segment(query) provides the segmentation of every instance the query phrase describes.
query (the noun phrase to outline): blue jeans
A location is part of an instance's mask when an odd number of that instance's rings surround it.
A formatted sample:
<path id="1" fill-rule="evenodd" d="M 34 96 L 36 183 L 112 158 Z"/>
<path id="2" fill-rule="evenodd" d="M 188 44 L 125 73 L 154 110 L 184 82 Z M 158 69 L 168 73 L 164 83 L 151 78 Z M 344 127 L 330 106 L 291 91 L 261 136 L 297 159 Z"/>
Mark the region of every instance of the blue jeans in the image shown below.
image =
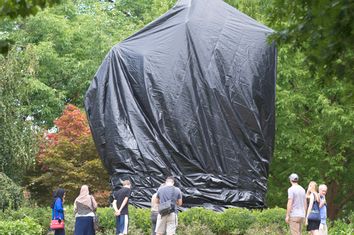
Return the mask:
<path id="1" fill-rule="evenodd" d="M 116 217 L 116 233 L 117 235 L 120 234 L 127 234 L 128 228 L 128 215 L 120 215 Z"/>

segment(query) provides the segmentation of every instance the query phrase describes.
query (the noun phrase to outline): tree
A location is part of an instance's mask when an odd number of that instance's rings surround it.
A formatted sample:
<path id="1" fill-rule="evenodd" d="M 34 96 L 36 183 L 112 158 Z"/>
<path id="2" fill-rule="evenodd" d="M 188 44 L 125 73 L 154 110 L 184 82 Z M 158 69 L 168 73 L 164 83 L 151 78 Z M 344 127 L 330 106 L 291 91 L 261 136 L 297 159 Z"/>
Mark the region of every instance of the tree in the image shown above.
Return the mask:
<path id="1" fill-rule="evenodd" d="M 330 189 L 327 196 L 329 217 L 333 219 L 340 215 L 345 215 L 353 206 L 353 202 L 347 199 L 354 197 L 352 192 L 354 172 L 354 163 L 352 159 L 354 142 L 352 136 L 354 124 L 353 101 L 352 93 L 354 89 L 352 79 L 353 75 L 352 64 L 353 55 L 351 38 L 346 36 L 354 24 L 348 24 L 353 15 L 348 12 L 354 5 L 346 1 L 337 1 L 335 6 L 326 3 L 333 1 L 324 1 L 323 5 L 316 1 L 288 1 L 284 0 L 266 1 L 234 1 L 227 1 L 252 17 L 279 31 L 272 37 L 278 41 L 278 70 L 276 108 L 276 142 L 273 160 L 270 167 L 268 201 L 270 207 L 276 206 L 285 207 L 287 198 L 286 191 L 289 185 L 288 176 L 292 172 L 298 172 L 302 178 L 301 182 L 305 188 L 310 180 L 314 180 L 320 183 L 327 183 Z M 336 69 L 343 67 L 342 74 Z M 321 17 L 324 12 L 327 17 Z M 319 39 L 318 34 L 322 35 Z"/>
<path id="2" fill-rule="evenodd" d="M 40 168 L 36 176 L 32 178 L 32 182 L 29 186 L 35 198 L 40 199 L 45 202 L 51 199 L 48 195 L 58 187 L 64 188 L 67 192 L 67 198 L 70 202 L 78 195 L 81 185 L 86 184 L 90 186 L 90 190 L 94 192 L 104 192 L 109 190 L 109 179 L 108 175 L 103 168 L 102 164 L 97 154 L 95 146 L 92 139 L 91 134 L 85 115 L 76 107 L 69 104 L 66 107 L 61 117 L 54 121 L 55 125 L 58 130 L 56 133 L 46 133 L 43 138 L 40 151 L 37 158 L 37 163 Z M 104 197 L 103 202 L 108 200 Z"/>
<path id="3" fill-rule="evenodd" d="M 291 53 L 289 48 L 283 46 L 279 52 L 279 62 L 276 106 L 277 108 L 276 147 L 270 173 L 268 201 L 270 206 L 285 206 L 287 198 L 286 190 L 289 186 L 288 176 L 292 172 L 297 172 L 301 178 L 301 183 L 305 188 L 309 182 L 314 180 L 318 183 L 325 183 L 329 186 L 327 195 L 328 209 L 328 215 L 332 219 L 340 215 L 345 215 L 354 204 L 348 198 L 354 197 L 352 190 L 354 173 L 353 148 L 354 144 L 352 136 L 354 115 L 350 100 L 345 101 L 347 95 L 354 87 L 343 80 L 337 80 L 334 87 L 323 86 L 319 78 L 313 78 L 303 62 L 303 53 Z M 334 94 L 344 101 L 335 102 L 330 99 Z"/>
<path id="4" fill-rule="evenodd" d="M 352 38 L 354 37 L 354 2 L 348 1 L 324 0 L 320 1 L 306 0 L 273 0 L 273 6 L 269 11 L 270 19 L 274 28 L 278 31 L 275 37 L 279 43 L 284 43 L 291 44 L 294 49 L 302 51 L 308 64 L 308 68 L 314 73 L 318 73 L 321 78 L 322 82 L 329 82 L 336 79 L 345 80 L 353 82 L 353 78 L 354 74 L 352 66 L 354 63 L 354 46 Z"/>
<path id="5" fill-rule="evenodd" d="M 59 0 L 35 0 L 37 1 L 23 0 L 18 1 L 14 0 L 1 0 L 0 3 L 0 18 L 8 16 L 12 18 L 15 18 L 19 16 L 25 17 L 31 15 L 35 15 L 39 10 L 44 8 L 48 6 L 52 6 L 53 4 L 58 3 L 61 1 Z"/>
<path id="6" fill-rule="evenodd" d="M 176 0 L 167 0 L 163 1 L 157 0 L 118 0 L 116 6 L 116 8 L 120 11 L 124 13 L 128 17 L 133 19 L 136 23 L 140 22 L 141 26 L 145 25 L 145 24 L 149 23 L 167 11 L 176 3 Z"/>
<path id="7" fill-rule="evenodd" d="M 101 2 L 88 0 L 75 2 L 69 0 L 51 8 L 47 8 L 34 16 L 24 19 L 18 19 L 0 25 L 0 31 L 6 32 L 6 39 L 14 42 L 13 47 L 25 57 L 32 57 L 32 72 L 27 79 L 33 81 L 32 86 L 33 90 L 28 99 L 28 114 L 33 116 L 35 124 L 44 127 L 49 128 L 55 118 L 59 116 L 65 104 L 70 103 L 82 108 L 84 94 L 90 83 L 93 76 L 107 53 L 112 46 L 131 34 L 139 28 L 132 20 L 115 8 L 113 3 Z"/>
<path id="8" fill-rule="evenodd" d="M 27 116 L 24 110 L 23 104 L 26 100 L 26 96 L 28 89 L 26 81 L 26 77 L 30 72 L 30 66 L 25 66 L 27 58 L 20 57 L 16 52 L 11 52 L 11 56 L 7 59 L 0 57 L 0 172 L 4 173 L 17 183 L 21 183 L 26 171 L 34 166 L 34 162 L 36 150 L 36 144 L 35 127 L 31 121 L 31 117 Z"/>
<path id="9" fill-rule="evenodd" d="M 3 212 L 6 208 L 16 209 L 18 208 L 23 200 L 23 195 L 22 188 L 13 182 L 8 176 L 1 172 L 0 173 L 0 208 Z"/>
<path id="10" fill-rule="evenodd" d="M 345 214 L 354 204 L 347 199 L 354 196 L 351 189 L 354 185 L 351 179 L 354 175 L 354 163 L 351 157 L 354 153 L 354 142 L 352 136 L 354 130 L 353 97 L 353 80 L 354 44 L 352 43 L 354 22 L 354 5 L 348 1 L 299 1 L 273 0 L 273 6 L 268 10 L 270 24 L 278 31 L 274 36 L 280 46 L 277 94 L 277 136 L 275 156 L 272 165 L 270 180 L 270 184 L 281 185 L 280 179 L 290 173 L 285 171 L 285 169 L 302 173 L 304 185 L 311 180 L 329 184 L 329 191 L 327 196 L 329 216 L 332 219 L 341 214 Z M 281 194 L 271 187 L 270 191 L 274 190 L 272 196 Z"/>
<path id="11" fill-rule="evenodd" d="M 5 18 L 9 17 L 13 19 L 19 16 L 24 17 L 26 17 L 30 15 L 35 15 L 39 10 L 52 5 L 61 1 L 59 0 L 34 0 L 36 1 L 28 0 L 0 0 L 0 19 L 5 21 L 4 17 Z M 14 42 L 6 38 L 0 37 L 0 54 L 7 54 L 10 48 L 10 45 Z"/>

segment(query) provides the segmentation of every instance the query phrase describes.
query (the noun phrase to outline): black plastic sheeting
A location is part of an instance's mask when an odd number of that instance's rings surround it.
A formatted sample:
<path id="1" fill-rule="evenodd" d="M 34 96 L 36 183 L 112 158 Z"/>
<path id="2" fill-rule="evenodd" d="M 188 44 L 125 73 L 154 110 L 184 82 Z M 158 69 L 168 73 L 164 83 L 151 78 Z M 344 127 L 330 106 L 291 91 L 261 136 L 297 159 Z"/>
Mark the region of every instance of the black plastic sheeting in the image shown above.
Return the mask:
<path id="1" fill-rule="evenodd" d="M 150 207 L 150 198 L 167 176 L 171 175 L 176 177 L 177 185 L 183 192 L 184 207 L 202 206 L 218 210 L 226 207 L 235 206 L 254 208 L 264 208 L 267 188 L 268 169 L 274 146 L 275 118 L 276 46 L 267 42 L 267 38 L 273 31 L 220 0 L 182 0 L 166 13 L 130 37 L 113 47 L 104 60 L 93 80 L 86 94 L 85 105 L 94 140 L 100 156 L 111 177 L 113 188 L 120 187 L 120 180 L 129 178 L 133 185 L 131 203 L 140 207 Z"/>

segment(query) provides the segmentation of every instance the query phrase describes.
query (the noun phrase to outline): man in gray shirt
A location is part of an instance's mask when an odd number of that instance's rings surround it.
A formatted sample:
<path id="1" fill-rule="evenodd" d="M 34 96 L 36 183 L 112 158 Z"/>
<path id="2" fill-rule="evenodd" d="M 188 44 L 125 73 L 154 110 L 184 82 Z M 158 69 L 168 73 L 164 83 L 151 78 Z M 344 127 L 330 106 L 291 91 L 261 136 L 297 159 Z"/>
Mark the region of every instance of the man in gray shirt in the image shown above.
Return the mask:
<path id="1" fill-rule="evenodd" d="M 157 200 L 159 204 L 164 203 L 170 200 L 174 205 L 174 211 L 169 214 L 165 215 L 158 214 L 156 225 L 156 229 L 155 231 L 157 235 L 161 235 L 166 233 L 168 235 L 173 235 L 176 233 L 177 223 L 177 206 L 181 206 L 182 204 L 182 194 L 180 189 L 174 186 L 174 178 L 172 177 L 167 177 L 166 181 L 164 186 L 160 187 L 157 193 Z"/>
<path id="2" fill-rule="evenodd" d="M 285 221 L 289 224 L 291 233 L 293 235 L 301 235 L 302 227 L 303 222 L 304 224 L 305 218 L 305 212 L 307 207 L 306 196 L 304 188 L 299 185 L 298 182 L 299 178 L 297 174 L 293 173 L 289 176 L 290 183 L 293 185 L 288 189 L 288 196 L 287 209 Z"/>

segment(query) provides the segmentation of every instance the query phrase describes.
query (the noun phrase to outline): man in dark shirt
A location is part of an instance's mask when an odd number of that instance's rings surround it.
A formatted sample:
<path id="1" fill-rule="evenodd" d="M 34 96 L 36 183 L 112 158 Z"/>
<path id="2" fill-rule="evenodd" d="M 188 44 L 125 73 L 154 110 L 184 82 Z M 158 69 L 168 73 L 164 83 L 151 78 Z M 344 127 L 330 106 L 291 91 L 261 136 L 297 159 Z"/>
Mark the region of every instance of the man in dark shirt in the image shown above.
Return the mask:
<path id="1" fill-rule="evenodd" d="M 129 180 L 125 180 L 121 183 L 123 183 L 123 187 L 119 190 L 113 193 L 114 200 L 112 204 L 115 211 L 116 221 L 116 234 L 119 235 L 124 235 L 128 233 L 128 205 L 129 199 L 131 192 L 131 184 Z"/>
<path id="2" fill-rule="evenodd" d="M 174 205 L 175 210 L 169 214 L 165 215 L 158 214 L 156 225 L 156 229 L 155 231 L 157 235 L 161 235 L 166 233 L 168 235 L 172 235 L 176 233 L 177 224 L 177 206 L 181 206 L 182 204 L 182 194 L 180 189 L 174 186 L 174 178 L 172 177 L 167 177 L 166 182 L 165 180 L 165 185 L 159 188 L 157 194 L 157 199 L 158 203 L 164 203 L 170 200 Z"/>

